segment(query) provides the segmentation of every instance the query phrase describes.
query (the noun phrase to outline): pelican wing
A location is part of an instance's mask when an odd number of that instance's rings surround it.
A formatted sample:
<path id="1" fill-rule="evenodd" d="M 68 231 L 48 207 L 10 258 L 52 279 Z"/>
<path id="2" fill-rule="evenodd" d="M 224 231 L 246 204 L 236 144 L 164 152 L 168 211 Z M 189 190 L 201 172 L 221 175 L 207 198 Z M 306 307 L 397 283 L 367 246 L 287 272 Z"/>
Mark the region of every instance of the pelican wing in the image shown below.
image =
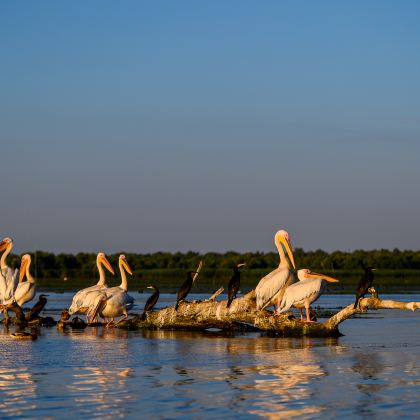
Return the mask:
<path id="1" fill-rule="evenodd" d="M 275 296 L 286 284 L 291 278 L 293 276 L 292 271 L 287 268 L 278 268 L 270 273 L 262 279 L 260 281 L 256 288 L 257 309 L 263 309 L 268 306 L 270 306 Z"/>
<path id="2" fill-rule="evenodd" d="M 81 290 L 77 292 L 74 296 L 72 300 L 72 303 L 69 309 L 70 316 L 71 315 L 78 312 L 83 308 L 86 308 L 85 303 L 88 294 L 92 292 L 100 292 L 106 289 L 106 285 L 104 286 L 98 285 L 94 285 L 87 288 Z"/>
<path id="3" fill-rule="evenodd" d="M 293 284 L 286 288 L 283 297 L 282 301 L 280 305 L 279 312 L 284 312 L 288 310 L 292 305 L 300 303 L 305 300 L 309 298 L 311 303 L 315 301 L 322 293 L 325 287 L 325 282 L 321 279 L 307 279 Z"/>
<path id="4" fill-rule="evenodd" d="M 3 301 L 6 305 L 12 303 L 14 296 L 19 284 L 19 269 L 13 270 L 8 267 L 6 270 L 2 270 L 3 275 L 2 276 L 4 279 L 6 287 L 3 296 Z"/>
<path id="5" fill-rule="evenodd" d="M 0 271 L 0 304 L 3 304 L 5 295 L 6 295 L 7 284 L 6 279 L 1 270 Z"/>
<path id="6" fill-rule="evenodd" d="M 134 298 L 125 291 L 121 290 L 122 291 L 114 293 L 112 296 L 107 297 L 100 310 L 99 311 L 101 317 L 116 317 L 124 314 L 128 310 L 132 308 L 134 304 Z"/>
<path id="7" fill-rule="evenodd" d="M 14 298 L 18 304 L 20 306 L 32 300 L 35 295 L 36 288 L 35 284 L 31 282 L 26 281 L 24 282 L 19 283 L 14 294 Z"/>

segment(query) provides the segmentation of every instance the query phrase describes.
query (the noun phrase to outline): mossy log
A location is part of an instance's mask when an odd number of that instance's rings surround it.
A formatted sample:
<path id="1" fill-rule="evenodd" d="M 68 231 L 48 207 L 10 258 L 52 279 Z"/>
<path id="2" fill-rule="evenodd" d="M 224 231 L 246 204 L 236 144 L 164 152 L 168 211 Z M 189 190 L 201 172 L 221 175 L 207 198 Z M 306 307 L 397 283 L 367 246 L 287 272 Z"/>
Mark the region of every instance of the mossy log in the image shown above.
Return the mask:
<path id="1" fill-rule="evenodd" d="M 338 328 L 339 324 L 353 315 L 369 308 L 378 309 L 382 308 L 415 310 L 420 307 L 420 302 L 398 302 L 390 300 L 381 300 L 375 295 L 369 298 L 361 298 L 359 308 L 353 309 L 353 303 L 337 313 L 323 323 L 314 322 L 308 323 L 289 315 L 275 315 L 271 312 L 264 310 L 256 310 L 255 292 L 253 291 L 242 297 L 235 299 L 228 309 L 226 300 L 220 301 L 208 300 L 204 301 L 182 302 L 177 310 L 172 307 L 165 308 L 155 312 L 150 312 L 145 316 L 136 316 L 117 325 L 121 328 L 132 329 L 160 329 L 203 330 L 214 328 L 229 331 L 259 331 L 282 336 L 299 336 L 332 337 L 341 335 Z"/>

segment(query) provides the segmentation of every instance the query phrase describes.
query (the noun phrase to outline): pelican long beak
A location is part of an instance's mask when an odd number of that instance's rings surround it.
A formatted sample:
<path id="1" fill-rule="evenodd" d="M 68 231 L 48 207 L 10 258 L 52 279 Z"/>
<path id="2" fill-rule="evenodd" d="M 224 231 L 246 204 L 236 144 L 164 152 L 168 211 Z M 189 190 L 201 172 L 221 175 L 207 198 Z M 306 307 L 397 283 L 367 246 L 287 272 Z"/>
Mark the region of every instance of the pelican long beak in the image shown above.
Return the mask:
<path id="1" fill-rule="evenodd" d="M 105 256 L 101 257 L 101 262 L 109 272 L 110 272 L 114 275 L 115 274 L 113 269 L 109 262 Z"/>
<path id="2" fill-rule="evenodd" d="M 280 237 L 280 242 L 282 243 L 286 250 L 287 254 L 294 269 L 296 269 L 295 260 L 294 262 L 294 257 L 291 245 L 287 239 L 285 237 L 281 236 Z"/>
<path id="3" fill-rule="evenodd" d="M 21 283 L 25 275 L 27 266 L 28 264 L 28 259 L 26 258 L 22 258 L 21 263 L 19 274 L 19 283 Z"/>
<path id="4" fill-rule="evenodd" d="M 339 282 L 339 280 L 325 275 L 323 274 L 312 272 L 309 273 L 304 275 L 306 279 L 307 278 L 320 278 L 329 282 Z"/>
<path id="5" fill-rule="evenodd" d="M 131 275 L 133 275 L 133 273 L 126 259 L 125 258 L 121 258 L 121 263 L 124 269 Z"/>

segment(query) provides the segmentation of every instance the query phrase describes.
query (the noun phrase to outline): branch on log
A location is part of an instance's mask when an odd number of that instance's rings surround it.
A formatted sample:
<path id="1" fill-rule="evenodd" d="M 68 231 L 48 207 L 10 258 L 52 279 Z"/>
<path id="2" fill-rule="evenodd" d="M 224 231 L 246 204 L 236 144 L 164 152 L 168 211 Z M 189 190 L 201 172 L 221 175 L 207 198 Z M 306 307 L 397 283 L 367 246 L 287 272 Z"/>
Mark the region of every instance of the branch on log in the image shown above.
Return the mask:
<path id="1" fill-rule="evenodd" d="M 368 298 L 364 298 L 359 301 L 359 308 L 354 309 L 354 303 L 348 306 L 337 313 L 330 318 L 323 324 L 327 329 L 331 329 L 333 330 L 337 329 L 339 324 L 355 314 L 365 311 L 369 308 L 374 309 L 393 309 L 410 310 L 414 311 L 420 307 L 420 302 L 402 302 L 390 300 L 383 300 L 377 297 L 377 295 L 373 295 L 372 297 Z"/>
<path id="2" fill-rule="evenodd" d="M 217 296 L 221 294 L 224 290 L 224 287 L 223 286 L 221 287 L 208 298 L 207 301 L 214 301 Z"/>

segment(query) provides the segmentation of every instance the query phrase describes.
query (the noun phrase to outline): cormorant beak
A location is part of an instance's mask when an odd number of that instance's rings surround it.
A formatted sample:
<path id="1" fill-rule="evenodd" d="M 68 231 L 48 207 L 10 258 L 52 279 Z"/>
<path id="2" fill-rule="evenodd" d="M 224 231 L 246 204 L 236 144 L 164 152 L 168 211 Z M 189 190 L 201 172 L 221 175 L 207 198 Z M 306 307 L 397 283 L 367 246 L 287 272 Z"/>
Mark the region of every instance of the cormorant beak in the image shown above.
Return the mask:
<path id="1" fill-rule="evenodd" d="M 105 256 L 101 257 L 101 262 L 109 272 L 110 272 L 114 275 L 115 274 L 113 269 L 109 262 Z"/>
<path id="2" fill-rule="evenodd" d="M 339 280 L 325 275 L 323 274 L 312 272 L 309 273 L 304 275 L 307 278 L 320 278 L 326 281 L 331 282 L 339 282 Z"/>
<path id="3" fill-rule="evenodd" d="M 241 263 L 237 265 L 237 268 L 242 268 L 240 267 L 246 266 L 246 263 Z"/>
<path id="4" fill-rule="evenodd" d="M 131 275 L 133 275 L 133 273 L 126 259 L 125 258 L 121 258 L 121 264 L 126 271 Z"/>
<path id="5" fill-rule="evenodd" d="M 286 250 L 287 254 L 294 269 L 296 269 L 292 248 L 290 243 L 288 239 L 287 240 L 284 236 L 280 236 L 280 241 L 283 245 Z"/>
<path id="6" fill-rule="evenodd" d="M 27 266 L 28 264 L 28 259 L 26 258 L 22 258 L 21 263 L 19 274 L 19 283 L 21 283 L 25 275 Z"/>
<path id="7" fill-rule="evenodd" d="M 147 286 L 147 288 L 153 289 L 153 286 Z"/>
<path id="8" fill-rule="evenodd" d="M 375 268 L 370 269 L 373 271 L 374 271 L 378 270 Z"/>

